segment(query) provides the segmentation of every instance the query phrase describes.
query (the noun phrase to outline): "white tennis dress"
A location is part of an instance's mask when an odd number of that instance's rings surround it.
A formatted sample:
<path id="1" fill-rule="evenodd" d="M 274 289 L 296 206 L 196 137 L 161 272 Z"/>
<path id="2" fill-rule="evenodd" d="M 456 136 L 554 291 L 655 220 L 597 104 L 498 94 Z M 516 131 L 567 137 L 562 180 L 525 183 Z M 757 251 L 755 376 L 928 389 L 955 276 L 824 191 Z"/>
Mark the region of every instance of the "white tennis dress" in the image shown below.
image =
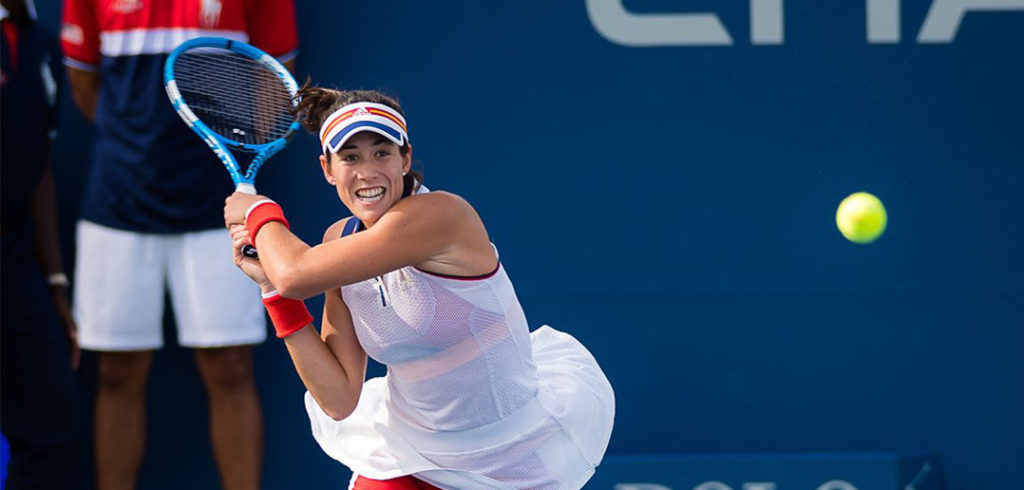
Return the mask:
<path id="1" fill-rule="evenodd" d="M 307 391 L 305 401 L 314 437 L 328 455 L 349 467 L 355 474 L 374 479 L 388 479 L 411 474 L 442 489 L 579 489 L 590 478 L 608 446 L 614 418 L 614 392 L 592 355 L 574 337 L 546 326 L 531 333 L 506 271 L 500 265 L 492 275 L 471 279 L 440 276 L 408 266 L 376 278 L 340 288 L 344 300 L 350 309 L 359 341 L 370 357 L 388 366 L 387 375 L 366 381 L 356 411 L 340 422 L 327 416 Z"/>

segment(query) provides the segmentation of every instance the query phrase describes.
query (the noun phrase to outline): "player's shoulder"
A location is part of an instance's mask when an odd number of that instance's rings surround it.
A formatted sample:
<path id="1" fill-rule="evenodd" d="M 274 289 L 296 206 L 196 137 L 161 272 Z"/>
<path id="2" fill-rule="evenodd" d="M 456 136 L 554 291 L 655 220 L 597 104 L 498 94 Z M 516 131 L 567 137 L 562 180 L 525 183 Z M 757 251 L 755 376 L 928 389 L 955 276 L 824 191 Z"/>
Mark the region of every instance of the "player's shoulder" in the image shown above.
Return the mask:
<path id="1" fill-rule="evenodd" d="M 472 207 L 466 199 L 456 194 L 445 191 L 432 191 L 411 196 L 410 202 L 416 203 L 421 206 L 427 206 L 433 209 L 444 210 L 471 209 Z"/>
<path id="2" fill-rule="evenodd" d="M 476 211 L 468 201 L 457 194 L 445 191 L 430 191 L 430 192 L 415 194 L 395 205 L 397 206 L 409 206 L 413 216 L 428 222 L 462 221 L 476 215 Z"/>
<path id="3" fill-rule="evenodd" d="M 325 243 L 340 238 L 345 226 L 348 221 L 356 218 L 352 216 L 344 218 L 337 221 L 327 228 L 325 232 L 322 241 Z"/>

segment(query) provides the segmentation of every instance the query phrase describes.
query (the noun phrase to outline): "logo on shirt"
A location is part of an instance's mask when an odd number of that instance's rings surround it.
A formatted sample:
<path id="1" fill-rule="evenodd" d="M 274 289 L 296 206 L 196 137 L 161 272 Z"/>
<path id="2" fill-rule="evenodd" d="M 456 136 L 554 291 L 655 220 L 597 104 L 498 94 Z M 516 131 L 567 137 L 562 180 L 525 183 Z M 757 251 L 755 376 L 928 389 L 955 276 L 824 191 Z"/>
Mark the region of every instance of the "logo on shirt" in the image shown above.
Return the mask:
<path id="1" fill-rule="evenodd" d="M 64 23 L 61 30 L 61 36 L 62 40 L 70 44 L 77 45 L 82 45 L 84 41 L 84 33 L 83 28 L 78 25 L 69 23 Z"/>
<path id="2" fill-rule="evenodd" d="M 221 14 L 222 4 L 220 0 L 202 0 L 200 15 L 200 25 L 205 28 L 209 28 L 217 26 Z"/>
<path id="3" fill-rule="evenodd" d="M 111 9 L 115 12 L 121 14 L 129 14 L 141 10 L 143 6 L 143 0 L 116 0 L 111 3 Z"/>

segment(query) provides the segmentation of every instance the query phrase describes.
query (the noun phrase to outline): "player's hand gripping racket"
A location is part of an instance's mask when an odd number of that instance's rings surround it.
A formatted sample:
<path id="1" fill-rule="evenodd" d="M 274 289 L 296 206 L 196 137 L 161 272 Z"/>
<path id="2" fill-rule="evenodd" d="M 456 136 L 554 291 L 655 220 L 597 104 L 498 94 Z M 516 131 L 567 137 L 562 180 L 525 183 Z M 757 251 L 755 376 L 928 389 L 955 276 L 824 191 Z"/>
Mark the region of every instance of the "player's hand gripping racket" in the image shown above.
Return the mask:
<path id="1" fill-rule="evenodd" d="M 300 126 L 290 111 L 296 104 L 297 83 L 285 67 L 273 57 L 246 43 L 223 38 L 201 37 L 185 41 L 169 55 L 164 68 L 165 89 L 174 107 L 183 120 L 210 146 L 226 167 L 239 192 L 256 194 L 254 179 L 259 169 L 266 160 L 284 147 Z M 231 150 L 252 154 L 244 174 Z M 241 252 L 248 257 L 257 258 L 255 247 L 247 246 Z"/>

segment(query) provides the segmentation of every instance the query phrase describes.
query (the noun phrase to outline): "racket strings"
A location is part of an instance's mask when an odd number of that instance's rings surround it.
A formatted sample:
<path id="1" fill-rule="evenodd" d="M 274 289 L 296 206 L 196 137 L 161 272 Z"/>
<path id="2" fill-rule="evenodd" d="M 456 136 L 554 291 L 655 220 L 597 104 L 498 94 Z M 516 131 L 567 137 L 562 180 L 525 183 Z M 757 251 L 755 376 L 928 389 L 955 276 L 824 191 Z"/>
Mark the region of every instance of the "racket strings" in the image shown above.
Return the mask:
<path id="1" fill-rule="evenodd" d="M 197 117 L 213 131 L 228 139 L 247 145 L 265 144 L 288 134 L 293 118 L 289 111 L 292 106 L 292 94 L 279 76 L 261 63 L 230 51 L 207 48 L 182 53 L 177 59 L 174 66 L 175 80 L 183 100 Z"/>

